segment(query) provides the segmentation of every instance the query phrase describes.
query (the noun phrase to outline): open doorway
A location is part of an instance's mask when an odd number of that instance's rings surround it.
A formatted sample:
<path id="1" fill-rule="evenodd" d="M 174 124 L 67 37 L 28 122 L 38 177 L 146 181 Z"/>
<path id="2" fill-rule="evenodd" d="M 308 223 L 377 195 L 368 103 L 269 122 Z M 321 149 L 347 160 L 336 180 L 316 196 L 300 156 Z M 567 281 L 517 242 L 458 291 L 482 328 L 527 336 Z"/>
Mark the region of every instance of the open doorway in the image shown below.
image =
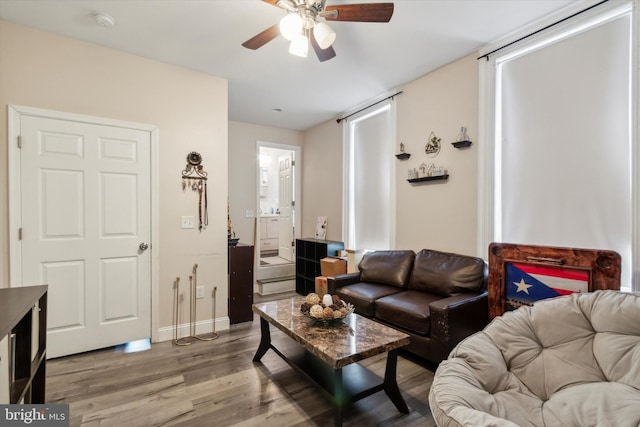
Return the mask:
<path id="1" fill-rule="evenodd" d="M 295 240 L 299 233 L 300 216 L 296 206 L 299 199 L 299 167 L 300 147 L 258 141 L 257 147 L 258 157 L 257 203 L 258 211 L 256 227 L 256 277 L 259 282 L 291 280 L 295 275 Z"/>

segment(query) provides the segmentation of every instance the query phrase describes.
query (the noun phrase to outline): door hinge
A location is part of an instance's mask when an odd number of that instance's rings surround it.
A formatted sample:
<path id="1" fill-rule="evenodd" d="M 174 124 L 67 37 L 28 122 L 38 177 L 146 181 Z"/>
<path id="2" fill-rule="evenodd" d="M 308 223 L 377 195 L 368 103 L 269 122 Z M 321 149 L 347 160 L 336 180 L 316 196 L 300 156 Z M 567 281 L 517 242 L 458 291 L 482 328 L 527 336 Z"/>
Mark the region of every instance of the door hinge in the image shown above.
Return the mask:
<path id="1" fill-rule="evenodd" d="M 18 240 L 22 240 L 22 229 L 21 226 L 18 230 Z"/>
<path id="2" fill-rule="evenodd" d="M 291 166 L 295 166 L 295 160 L 292 160 L 291 162 Z"/>
<path id="3" fill-rule="evenodd" d="M 21 149 L 23 145 L 22 142 L 22 138 L 19 134 L 19 136 L 17 136 L 17 144 L 18 148 L 20 148 Z"/>
<path id="4" fill-rule="evenodd" d="M 291 204 L 292 207 L 295 207 L 295 201 L 292 201 Z"/>

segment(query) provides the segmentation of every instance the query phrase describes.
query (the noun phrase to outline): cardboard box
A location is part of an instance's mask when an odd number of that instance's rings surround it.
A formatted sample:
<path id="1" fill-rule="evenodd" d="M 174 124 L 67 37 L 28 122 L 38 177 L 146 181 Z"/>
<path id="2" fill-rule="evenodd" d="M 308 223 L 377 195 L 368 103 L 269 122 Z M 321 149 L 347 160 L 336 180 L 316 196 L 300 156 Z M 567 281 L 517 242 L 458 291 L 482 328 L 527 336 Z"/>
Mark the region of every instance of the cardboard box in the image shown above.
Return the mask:
<path id="1" fill-rule="evenodd" d="M 347 264 L 346 260 L 339 258 L 334 258 L 328 257 L 320 260 L 321 274 L 323 276 L 330 277 L 334 277 L 342 274 L 346 274 L 347 270 Z"/>
<path id="2" fill-rule="evenodd" d="M 321 299 L 325 294 L 329 293 L 328 290 L 327 276 L 319 276 L 315 278 L 315 293 L 319 295 Z"/>

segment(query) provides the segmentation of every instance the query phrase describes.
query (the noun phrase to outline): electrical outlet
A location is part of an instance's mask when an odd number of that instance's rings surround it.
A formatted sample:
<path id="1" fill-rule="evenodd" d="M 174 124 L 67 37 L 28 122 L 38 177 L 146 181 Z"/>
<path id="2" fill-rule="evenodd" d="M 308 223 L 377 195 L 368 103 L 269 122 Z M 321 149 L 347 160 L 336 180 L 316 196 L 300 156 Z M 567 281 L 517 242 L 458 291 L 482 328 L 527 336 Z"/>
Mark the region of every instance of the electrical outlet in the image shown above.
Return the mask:
<path id="1" fill-rule="evenodd" d="M 196 289 L 196 298 L 204 298 L 204 286 L 197 286 Z"/>
<path id="2" fill-rule="evenodd" d="M 191 229 L 195 228 L 195 220 L 194 216 L 182 216 L 181 219 L 181 228 L 184 229 Z"/>

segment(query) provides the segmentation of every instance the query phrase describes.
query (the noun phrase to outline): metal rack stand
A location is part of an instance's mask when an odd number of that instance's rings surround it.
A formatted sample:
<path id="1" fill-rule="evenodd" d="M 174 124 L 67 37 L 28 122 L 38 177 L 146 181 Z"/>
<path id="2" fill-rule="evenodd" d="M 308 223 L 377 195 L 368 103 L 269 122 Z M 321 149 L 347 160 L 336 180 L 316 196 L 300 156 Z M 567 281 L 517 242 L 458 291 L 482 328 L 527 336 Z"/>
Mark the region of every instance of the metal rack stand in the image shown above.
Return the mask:
<path id="1" fill-rule="evenodd" d="M 198 264 L 194 264 L 193 275 L 189 276 L 190 285 L 189 290 L 189 335 L 184 337 L 178 337 L 179 321 L 179 317 L 180 293 L 179 288 L 180 278 L 176 277 L 174 296 L 174 344 L 181 346 L 187 346 L 192 344 L 194 339 L 202 341 L 210 341 L 216 339 L 218 335 L 215 330 L 216 308 L 216 299 L 217 287 L 214 287 L 212 306 L 212 310 L 213 332 L 211 337 L 201 337 L 196 334 L 197 306 L 196 302 L 197 272 Z"/>

